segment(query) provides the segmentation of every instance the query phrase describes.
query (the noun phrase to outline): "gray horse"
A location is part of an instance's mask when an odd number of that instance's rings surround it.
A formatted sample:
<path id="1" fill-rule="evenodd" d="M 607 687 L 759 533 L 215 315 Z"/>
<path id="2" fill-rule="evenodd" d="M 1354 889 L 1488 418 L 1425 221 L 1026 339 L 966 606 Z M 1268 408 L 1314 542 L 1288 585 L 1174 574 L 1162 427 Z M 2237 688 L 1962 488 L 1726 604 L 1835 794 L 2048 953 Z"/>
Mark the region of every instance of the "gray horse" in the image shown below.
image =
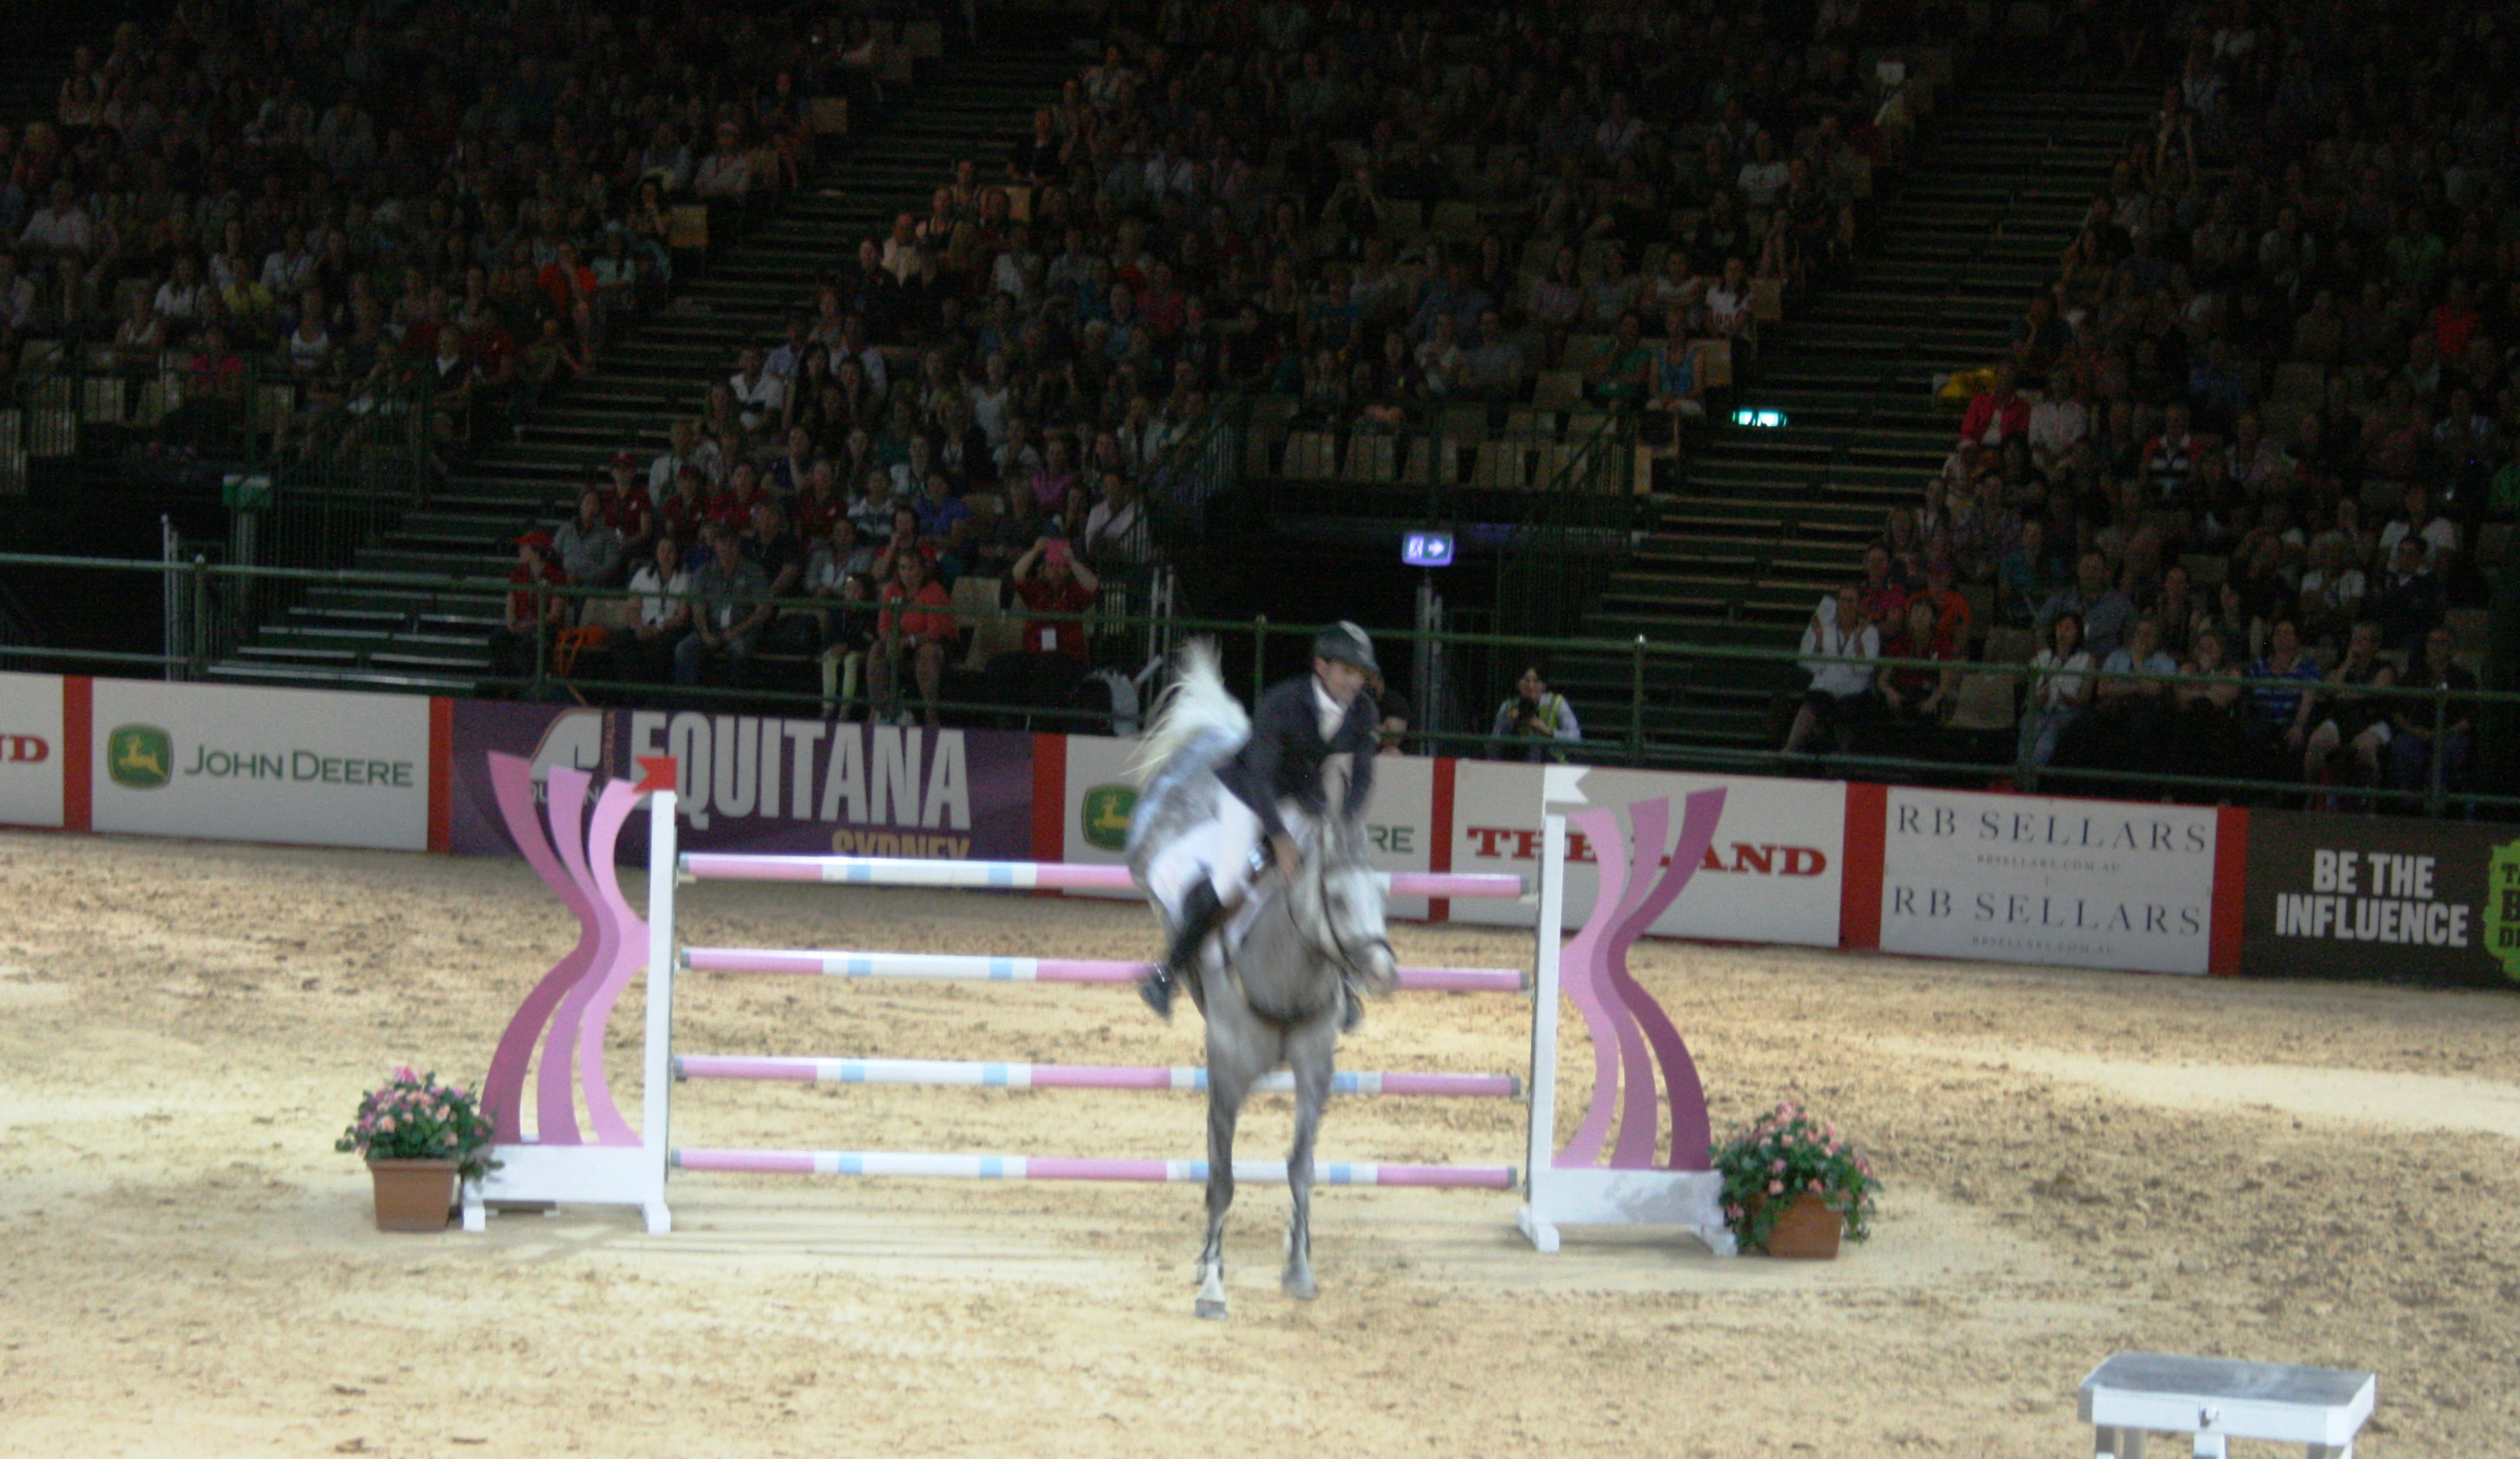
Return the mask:
<path id="1" fill-rule="evenodd" d="M 1207 1234 L 1198 1260 L 1197 1316 L 1225 1318 L 1223 1230 L 1235 1192 L 1234 1144 L 1239 1111 L 1255 1081 L 1282 1067 L 1292 1073 L 1298 1107 L 1286 1170 L 1293 1204 L 1281 1287 L 1290 1296 L 1307 1300 L 1318 1292 L 1310 1263 L 1309 1211 L 1315 1134 L 1331 1086 L 1338 1027 L 1350 984 L 1380 996 L 1393 985 L 1396 965 L 1385 933 L 1381 883 L 1369 864 L 1362 829 L 1333 814 L 1320 829 L 1300 874 L 1289 881 L 1264 880 L 1234 946 L 1231 931 L 1212 943 L 1190 989 L 1204 1018 L 1208 1083 Z M 1148 781 L 1132 822 L 1127 857 L 1138 883 L 1153 891 L 1159 912 L 1171 902 L 1157 889 L 1205 873 L 1198 843 L 1224 788 L 1214 772 L 1248 737 L 1248 718 L 1224 687 L 1209 644 L 1189 646 L 1138 756 Z"/>

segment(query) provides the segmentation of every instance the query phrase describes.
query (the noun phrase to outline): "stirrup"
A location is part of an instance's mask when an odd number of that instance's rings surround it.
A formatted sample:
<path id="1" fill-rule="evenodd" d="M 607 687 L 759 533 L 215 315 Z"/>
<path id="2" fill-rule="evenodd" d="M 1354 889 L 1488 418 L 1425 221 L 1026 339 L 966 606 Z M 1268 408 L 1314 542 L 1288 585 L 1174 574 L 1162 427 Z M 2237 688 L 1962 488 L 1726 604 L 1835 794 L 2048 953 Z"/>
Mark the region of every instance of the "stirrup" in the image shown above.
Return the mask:
<path id="1" fill-rule="evenodd" d="M 1167 1022 L 1171 1020 L 1174 994 L 1174 980 L 1165 969 L 1159 967 L 1138 981 L 1137 988 L 1142 999 L 1154 1013 Z"/>

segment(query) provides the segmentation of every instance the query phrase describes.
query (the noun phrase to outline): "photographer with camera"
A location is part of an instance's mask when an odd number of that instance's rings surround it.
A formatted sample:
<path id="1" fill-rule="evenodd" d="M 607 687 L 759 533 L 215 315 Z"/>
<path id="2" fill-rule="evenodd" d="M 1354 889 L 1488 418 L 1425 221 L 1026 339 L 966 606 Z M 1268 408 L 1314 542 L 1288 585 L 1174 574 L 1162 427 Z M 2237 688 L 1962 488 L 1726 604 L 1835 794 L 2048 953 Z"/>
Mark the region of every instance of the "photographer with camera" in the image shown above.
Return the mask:
<path id="1" fill-rule="evenodd" d="M 1533 762 L 1563 758 L 1563 744 L 1581 741 L 1580 725 L 1570 704 L 1549 689 L 1544 666 L 1536 661 L 1525 668 L 1517 683 L 1515 696 L 1501 704 L 1491 734 L 1498 739 L 1529 742 L 1521 756 Z M 1499 746 L 1499 754 L 1511 758 L 1511 747 Z"/>

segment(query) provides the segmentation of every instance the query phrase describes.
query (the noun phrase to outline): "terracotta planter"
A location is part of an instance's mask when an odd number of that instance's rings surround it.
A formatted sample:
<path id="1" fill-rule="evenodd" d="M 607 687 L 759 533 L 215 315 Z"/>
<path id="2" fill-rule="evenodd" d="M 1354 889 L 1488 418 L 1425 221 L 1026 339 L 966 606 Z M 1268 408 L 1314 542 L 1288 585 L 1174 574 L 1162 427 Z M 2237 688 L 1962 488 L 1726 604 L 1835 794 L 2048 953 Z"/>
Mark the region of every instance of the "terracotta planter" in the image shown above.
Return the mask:
<path id="1" fill-rule="evenodd" d="M 367 1162 L 374 1179 L 376 1224 L 379 1230 L 396 1232 L 437 1232 L 446 1229 L 455 1204 L 459 1164 L 453 1160 L 378 1160 Z"/>
<path id="2" fill-rule="evenodd" d="M 1844 1228 L 1843 1216 L 1828 1208 L 1820 1196 L 1807 1191 L 1799 1194 L 1778 1218 L 1771 1231 L 1765 1251 L 1773 1257 L 1792 1259 L 1835 1259 Z"/>

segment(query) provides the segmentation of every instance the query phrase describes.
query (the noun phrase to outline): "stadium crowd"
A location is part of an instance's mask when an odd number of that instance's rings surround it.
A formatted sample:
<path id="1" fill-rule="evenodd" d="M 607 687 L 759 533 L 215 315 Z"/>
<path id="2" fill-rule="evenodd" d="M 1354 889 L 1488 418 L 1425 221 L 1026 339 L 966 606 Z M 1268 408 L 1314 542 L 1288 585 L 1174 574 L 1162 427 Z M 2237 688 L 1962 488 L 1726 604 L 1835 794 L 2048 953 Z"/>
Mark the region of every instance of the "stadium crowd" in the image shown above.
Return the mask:
<path id="1" fill-rule="evenodd" d="M 628 313 L 656 303 L 671 278 L 670 219 L 677 203 L 727 205 L 793 182 L 812 152 L 803 98 L 849 68 L 848 36 L 810 17 L 770 20 L 697 5 L 472 0 L 345 7 L 180 0 L 158 27 L 122 23 L 104 56 L 79 48 L 51 119 L 0 130 L 0 357 L 16 361 L 28 341 L 89 362 L 180 374 L 190 405 L 233 412 L 249 378 L 292 386 L 283 448 L 317 455 L 354 439 L 375 416 L 427 410 L 430 445 L 441 467 L 483 429 L 523 430 L 547 390 L 599 366 L 608 335 Z"/>
<path id="2" fill-rule="evenodd" d="M 631 563 L 670 535 L 689 572 L 715 559 L 699 525 L 728 522 L 774 581 L 823 597 L 876 599 L 873 628 L 844 629 L 839 610 L 790 614 L 800 645 L 816 621 L 842 668 L 862 661 L 878 692 L 898 682 L 883 641 L 906 635 L 929 711 L 954 621 L 939 606 L 966 577 L 1011 585 L 1031 613 L 1095 601 L 1097 578 L 1152 565 L 1164 461 L 1227 388 L 1298 401 L 1298 420 L 1347 433 L 1390 432 L 1427 401 L 1514 402 L 1552 374 L 1597 404 L 1693 409 L 1706 345 L 1754 345 L 1757 279 L 1780 295 L 1854 247 L 1859 194 L 1886 136 L 1873 123 L 1882 100 L 1854 74 L 1851 12 L 1829 10 L 1811 44 L 1745 20 L 1644 5 L 1472 12 L 1410 6 L 1161 6 L 1153 34 L 1119 32 L 1002 156 L 965 159 L 928 203 L 836 260 L 781 334 L 744 350 L 663 454 L 600 490 Z M 1028 626 L 998 693 L 1021 704 L 1073 685 L 1091 646 L 1046 621 Z M 783 618 L 730 620 L 738 661 Z M 665 593 L 641 609 L 660 636 L 676 618 Z M 781 541 L 765 540 L 758 505 L 776 499 Z M 895 616 L 887 605 L 924 598 L 931 611 Z M 682 657 L 687 683 L 715 653 Z"/>
<path id="3" fill-rule="evenodd" d="M 2125 772 L 2240 775 L 2339 790 L 2468 785 L 2479 613 L 2520 509 L 2520 120 L 2509 105 L 2519 66 L 2506 18 L 2492 6 L 2456 5 L 2419 15 L 2334 3 L 2293 7 L 2212 6 L 2196 13 L 2176 80 L 2091 205 L 2051 285 L 2027 300 L 2003 355 L 1975 372 L 1955 449 L 1915 504 L 1892 511 L 1860 581 L 1816 612 L 1804 652 L 1942 661 L 1896 671 L 1822 665 L 1787 744 L 1802 751 L 1827 734 L 1929 753 L 1946 752 L 1973 635 L 1989 658 L 2031 663 L 2016 731 L 2024 759 Z M 2248 687 L 2160 683 L 2173 672 L 2267 679 Z M 2426 700 L 2373 696 L 2390 685 L 2449 691 L 2446 715 Z"/>

